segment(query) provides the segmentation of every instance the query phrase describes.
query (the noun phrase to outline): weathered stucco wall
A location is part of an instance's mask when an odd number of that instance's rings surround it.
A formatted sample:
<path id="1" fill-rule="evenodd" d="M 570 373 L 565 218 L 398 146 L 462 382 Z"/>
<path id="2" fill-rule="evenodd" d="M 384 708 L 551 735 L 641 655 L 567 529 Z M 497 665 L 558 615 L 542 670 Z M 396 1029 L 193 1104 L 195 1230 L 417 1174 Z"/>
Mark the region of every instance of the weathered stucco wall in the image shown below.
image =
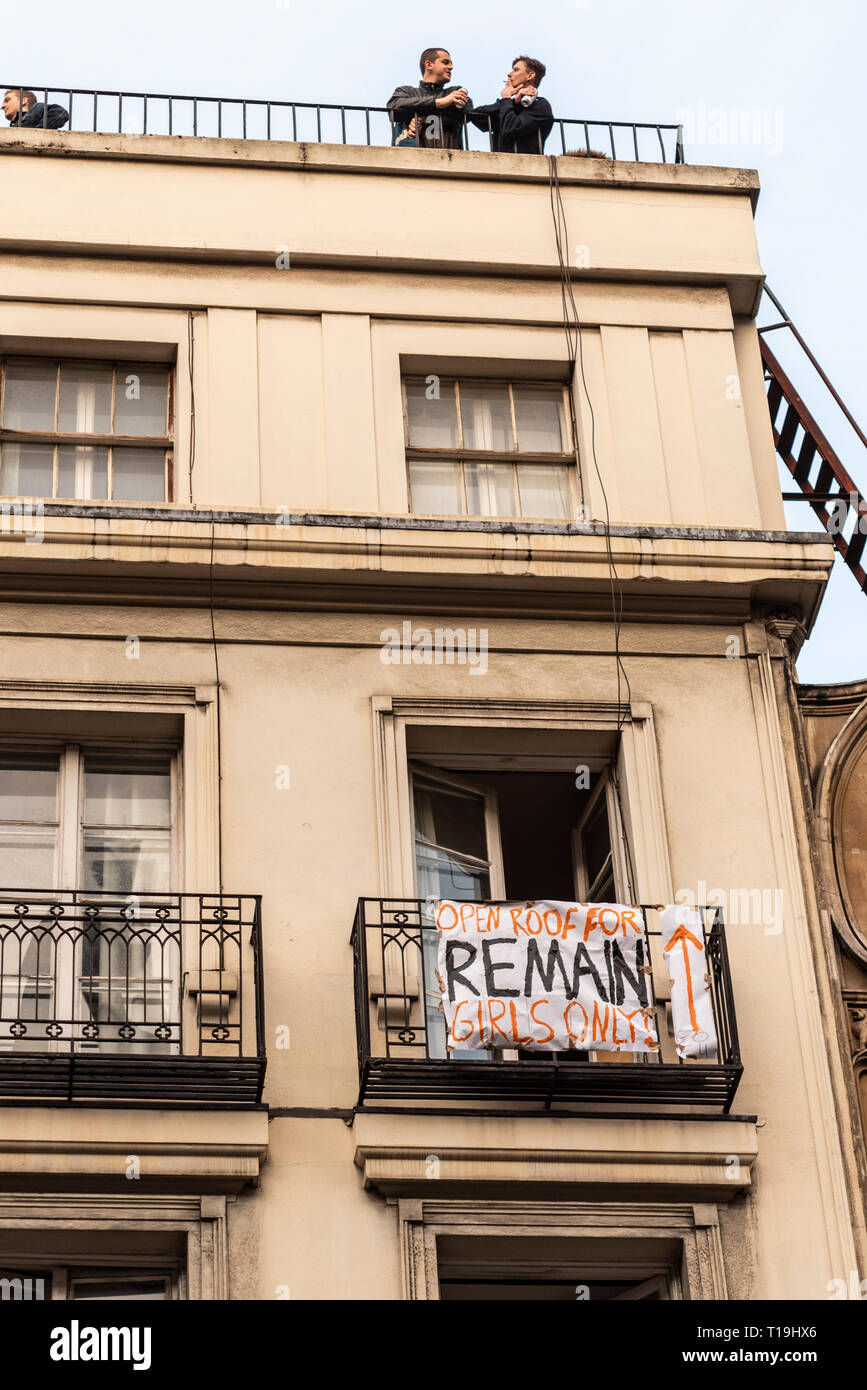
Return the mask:
<path id="1" fill-rule="evenodd" d="M 122 1158 L 141 1150 L 142 1203 L 169 1194 L 177 1228 L 210 1252 L 201 1297 L 337 1298 L 414 1296 L 419 1225 L 437 1194 L 506 1223 L 515 1203 L 553 1204 L 563 1232 L 597 1203 L 632 1239 L 638 1219 L 668 1221 L 693 1265 L 692 1296 L 819 1299 L 856 1261 L 845 1173 L 848 1140 L 837 1122 L 823 1013 L 827 965 L 813 949 L 819 907 L 804 847 L 806 811 L 788 784 L 782 643 L 767 618 L 781 607 L 812 623 L 831 562 L 828 538 L 786 536 L 752 313 L 762 282 L 752 219 L 758 180 L 748 171 L 573 161 L 560 172 L 571 245 L 588 252 L 574 276 L 587 384 L 574 387 L 583 493 L 592 524 L 425 523 L 409 517 L 400 374 L 419 371 L 565 381 L 569 372 L 545 163 L 528 158 L 143 138 L 0 133 L 4 194 L 22 214 L 0 227 L 0 352 L 175 362 L 174 496 L 164 507 L 47 505 L 38 545 L 9 525 L 0 530 L 0 739 L 156 727 L 177 740 L 183 815 L 180 881 L 190 892 L 215 891 L 220 827 L 226 892 L 263 894 L 267 1069 L 265 1109 L 155 1112 L 0 1107 L 2 1186 L 45 1172 L 54 1192 L 89 1192 L 107 1222 L 129 1198 Z M 585 736 L 621 742 L 622 792 L 641 898 L 723 891 L 744 1073 L 732 1116 L 510 1116 L 353 1113 L 358 1083 L 350 926 L 358 896 L 412 894 L 412 830 L 402 798 L 407 748 L 385 742 L 382 719 L 397 708 L 522 738 L 555 729 L 579 762 Z M 488 666 L 383 664 L 383 632 L 407 622 L 486 630 Z M 625 596 L 620 646 L 629 679 L 628 711 L 618 711 L 610 562 Z M 448 1175 L 439 1188 L 425 1168 L 432 1153 Z"/>

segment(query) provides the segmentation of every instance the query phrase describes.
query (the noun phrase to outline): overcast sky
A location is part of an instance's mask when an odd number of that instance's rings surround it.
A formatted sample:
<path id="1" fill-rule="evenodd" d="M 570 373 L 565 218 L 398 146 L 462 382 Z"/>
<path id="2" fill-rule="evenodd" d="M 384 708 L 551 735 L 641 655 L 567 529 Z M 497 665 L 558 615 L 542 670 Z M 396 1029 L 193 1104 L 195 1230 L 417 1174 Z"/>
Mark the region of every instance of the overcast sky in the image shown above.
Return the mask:
<path id="1" fill-rule="evenodd" d="M 772 286 L 862 426 L 867 428 L 864 334 L 867 300 L 864 270 L 867 9 L 861 0 L 555 0 L 530 5 L 526 0 L 441 0 L 437 5 L 297 0 L 209 0 L 125 0 L 40 0 L 37 5 L 7 5 L 3 20 L 3 83 L 383 105 L 396 83 L 415 80 L 420 49 L 441 44 L 451 49 L 457 78 L 478 103 L 496 98 L 514 54 L 528 51 L 549 65 L 544 90 L 559 116 L 686 123 L 688 162 L 755 167 L 763 182 L 756 225 L 763 267 Z M 867 598 L 841 564 L 836 564 L 819 619 L 798 663 L 801 681 L 841 681 L 867 677 Z M 867 450 L 840 428 L 820 389 L 773 335 L 802 395 L 863 490 L 867 488 Z M 790 527 L 814 529 L 806 503 L 788 506 Z M 759 113 L 744 123 L 741 112 Z"/>

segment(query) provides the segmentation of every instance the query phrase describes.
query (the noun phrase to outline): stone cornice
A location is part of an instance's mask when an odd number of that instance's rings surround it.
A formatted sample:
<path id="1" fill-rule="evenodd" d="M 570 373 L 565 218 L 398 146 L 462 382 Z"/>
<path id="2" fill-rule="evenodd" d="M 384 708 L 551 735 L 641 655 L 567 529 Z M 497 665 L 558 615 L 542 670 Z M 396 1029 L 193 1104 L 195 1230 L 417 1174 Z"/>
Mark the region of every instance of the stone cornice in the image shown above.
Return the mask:
<path id="1" fill-rule="evenodd" d="M 7 517 L 0 533 L 0 598 L 132 603 L 156 596 L 174 605 L 202 606 L 214 598 L 215 605 L 366 611 L 520 614 L 603 617 L 611 608 L 609 543 L 603 525 L 469 524 L 420 518 L 288 514 L 278 523 L 260 513 L 194 511 L 187 508 L 111 508 L 46 505 L 38 544 L 15 527 L 19 518 Z M 624 594 L 624 616 L 695 618 L 697 598 L 707 618 L 722 622 L 748 622 L 756 609 L 792 608 L 809 630 L 834 558 L 830 538 L 812 533 L 612 526 L 610 550 Z"/>
<path id="2" fill-rule="evenodd" d="M 138 1180 L 143 1184 L 183 1183 L 184 1189 L 231 1193 L 258 1182 L 260 1165 L 268 1149 L 268 1117 L 265 1109 L 246 1111 L 160 1111 L 148 1109 L 65 1109 L 30 1107 L 7 1107 L 0 1110 L 3 1137 L 0 1141 L 0 1183 L 7 1187 L 14 1179 L 38 1174 L 44 1189 L 74 1180 L 114 1184 L 129 1191 L 127 1159 L 133 1155 L 139 1162 Z"/>
<path id="3" fill-rule="evenodd" d="M 12 128 L 0 130 L 0 155 L 39 155 L 46 158 L 76 158 L 212 165 L 328 173 L 410 176 L 438 180 L 445 178 L 548 184 L 548 162 L 533 156 L 458 150 L 396 150 L 389 146 L 344 145 L 313 142 L 79 132 Z M 698 192 L 748 196 L 755 202 L 760 188 L 758 172 L 754 169 L 641 161 L 563 157 L 557 158 L 560 185 Z"/>
<path id="4" fill-rule="evenodd" d="M 867 678 L 850 682 L 829 684 L 798 684 L 796 688 L 799 707 L 805 716 L 848 716 L 867 700 Z"/>
<path id="5" fill-rule="evenodd" d="M 546 1117 L 546 1125 L 534 1125 L 532 1118 L 507 1121 L 489 1118 L 359 1115 L 355 1122 L 355 1163 L 362 1170 L 364 1185 L 391 1196 L 452 1194 L 459 1189 L 495 1191 L 513 1185 L 542 1187 L 553 1192 L 644 1188 L 668 1194 L 689 1193 L 694 1200 L 727 1201 L 751 1186 L 751 1171 L 757 1155 L 757 1134 L 754 1122 L 720 1116 L 718 1123 L 698 1123 L 662 1116 L 636 1124 L 631 1121 L 601 1115 L 597 1118 Z"/>

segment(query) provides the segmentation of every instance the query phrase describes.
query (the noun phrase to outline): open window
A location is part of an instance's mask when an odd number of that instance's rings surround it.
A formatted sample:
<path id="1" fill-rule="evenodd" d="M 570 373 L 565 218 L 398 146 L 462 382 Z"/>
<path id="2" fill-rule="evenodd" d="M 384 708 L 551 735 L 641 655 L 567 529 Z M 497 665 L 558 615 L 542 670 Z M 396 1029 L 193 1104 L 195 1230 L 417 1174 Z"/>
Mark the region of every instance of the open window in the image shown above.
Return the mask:
<path id="1" fill-rule="evenodd" d="M 590 775 L 588 786 L 571 771 L 489 769 L 475 773 L 448 769 L 415 760 L 411 765 L 417 895 L 421 898 L 484 901 L 551 899 L 569 901 L 630 901 L 632 896 L 616 790 L 609 769 L 603 766 Z"/>
<path id="2" fill-rule="evenodd" d="M 497 794 L 483 779 L 463 778 L 420 763 L 411 766 L 415 831 L 415 849 L 419 897 L 483 902 L 503 896 L 504 886 Z"/>
<path id="3" fill-rule="evenodd" d="M 681 1064 L 664 1009 L 670 994 L 657 905 L 674 899 L 652 706 L 636 701 L 629 708 L 597 701 L 536 701 L 517 693 L 510 699 L 375 696 L 373 702 L 381 897 L 359 897 L 352 933 L 359 1062 L 359 1108 L 419 1101 L 464 1113 L 516 1103 L 550 1111 L 553 1105 L 730 1107 L 742 1073 L 724 928 L 718 921 L 706 934 L 708 971 L 718 1035 L 724 1042 L 720 1060 Z M 642 1005 L 655 1016 L 659 1046 L 633 1052 L 624 1037 L 606 1051 L 602 1014 L 582 1039 L 587 1051 L 550 1052 L 523 1039 L 514 1019 L 510 1030 L 484 1028 L 485 997 L 507 992 L 492 983 L 484 940 L 475 955 L 479 1029 L 459 1028 L 447 1050 L 441 982 L 435 972 L 438 939 L 433 908 L 444 895 L 465 900 L 460 915 L 473 918 L 481 930 L 492 924 L 486 912 L 467 911 L 467 900 L 486 901 L 539 907 L 542 902 L 642 904 L 645 917 Z M 490 1064 L 467 1043 L 488 1041 L 494 1032 L 504 1045 Z M 560 995 L 557 965 L 550 950 L 541 984 Z M 581 992 L 580 977 L 574 991 L 566 969 L 563 993 Z M 539 932 L 551 930 L 543 916 L 532 923 Z M 525 989 L 534 993 L 534 962 Z"/>
<path id="4" fill-rule="evenodd" d="M 620 814 L 609 758 L 594 752 L 566 755 L 538 740 L 533 751 L 518 752 L 506 737 L 498 751 L 495 731 L 474 731 L 470 739 L 429 729 L 408 732 L 408 747 L 423 745 L 427 757 L 411 757 L 410 772 L 417 896 L 428 903 L 422 914 L 430 927 L 437 900 L 482 901 L 632 901 Z M 422 932 L 424 1012 L 429 1057 L 445 1059 L 448 1054 L 436 969 L 438 937 L 430 928 Z M 523 1055 L 544 1061 L 554 1055 L 532 1051 L 479 1052 L 453 1049 L 454 1060 L 515 1060 Z M 566 1058 L 572 1062 L 588 1055 L 571 1052 Z"/>
<path id="5" fill-rule="evenodd" d="M 577 900 L 584 902 L 633 901 L 633 896 L 621 819 L 614 780 L 610 769 L 605 769 L 599 776 L 580 815 L 573 834 L 573 861 L 575 869 L 575 888 Z"/>

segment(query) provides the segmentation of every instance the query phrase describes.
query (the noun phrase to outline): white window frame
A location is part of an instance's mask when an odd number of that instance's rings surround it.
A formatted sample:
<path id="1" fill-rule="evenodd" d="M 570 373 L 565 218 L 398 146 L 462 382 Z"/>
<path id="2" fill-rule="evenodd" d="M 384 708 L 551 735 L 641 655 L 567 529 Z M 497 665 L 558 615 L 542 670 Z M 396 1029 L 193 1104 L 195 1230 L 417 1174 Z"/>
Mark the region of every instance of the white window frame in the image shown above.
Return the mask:
<path id="1" fill-rule="evenodd" d="M 74 729 L 81 716 L 104 715 L 116 723 L 120 719 L 129 724 L 129 736 L 97 739 L 90 736 L 67 740 L 109 749 L 113 746 L 128 750 L 134 737 L 137 747 L 162 751 L 171 746 L 178 754 L 177 799 L 177 865 L 178 892 L 215 893 L 219 888 L 219 788 L 215 683 L 190 686 L 95 681 L 91 682 L 35 681 L 0 678 L 0 742 L 25 751 L 65 741 L 61 739 L 7 732 L 7 713 L 18 727 L 24 718 L 35 724 L 48 712 Z M 140 736 L 137 716 L 168 718 L 180 725 L 177 737 L 154 739 Z"/>
<path id="2" fill-rule="evenodd" d="M 601 800 L 605 803 L 611 847 L 610 857 L 616 902 L 629 903 L 634 901 L 624 843 L 623 827 L 619 804 L 613 779 L 609 770 L 605 769 L 597 775 L 596 783 L 573 831 L 572 840 L 573 863 L 575 867 L 575 890 L 577 900 L 581 902 L 598 901 L 598 895 L 594 891 L 604 871 L 600 870 L 594 882 L 590 881 L 583 851 L 583 833 L 598 808 Z"/>
<path id="3" fill-rule="evenodd" d="M 127 749 L 133 737 L 140 747 L 163 746 L 168 742 L 179 751 L 177 875 L 180 893 L 213 894 L 219 892 L 219 770 L 215 683 L 185 685 L 98 681 L 25 680 L 0 678 L 0 738 L 8 746 L 32 748 L 62 741 L 18 733 L 22 727 L 39 728 L 46 714 L 75 731 L 84 717 L 90 724 L 95 713 L 130 729 L 123 739 L 100 739 L 103 749 L 113 743 Z M 139 719 L 170 721 L 173 730 L 169 739 L 142 737 Z M 194 1035 L 197 1027 L 197 999 L 185 989 L 183 996 L 183 1028 Z M 191 928 L 185 953 L 194 960 L 198 945 Z M 80 743 L 93 742 L 90 730 Z"/>
<path id="4" fill-rule="evenodd" d="M 421 897 L 416 851 L 418 828 L 416 821 L 414 789 L 417 777 L 440 786 L 469 796 L 481 802 L 483 807 L 485 840 L 488 857 L 484 862 L 487 866 L 490 890 L 489 900 L 503 899 L 505 895 L 505 885 L 498 805 L 495 791 L 484 783 L 484 778 L 470 780 L 421 762 L 412 761 L 409 768 L 413 821 L 413 850 L 415 866 L 415 896 Z M 423 967 L 417 985 L 427 1007 L 430 1000 L 438 1004 L 439 994 L 425 987 L 425 971 Z M 435 948 L 428 935 L 423 946 L 423 956 L 432 950 L 434 960 L 428 968 L 430 970 L 435 960 Z M 457 858 L 470 859 L 462 851 L 451 850 Z M 517 1051 L 509 1050 L 502 1055 L 510 1058 L 517 1057 Z M 430 1046 L 432 1041 L 428 1022 L 428 1041 Z M 424 908 L 422 916 L 426 917 L 429 908 Z M 429 922 L 433 921 L 432 904 L 431 911 Z M 446 851 L 452 847 L 438 846 Z M 492 1053 L 487 1050 L 486 1055 L 491 1058 Z"/>
<path id="5" fill-rule="evenodd" d="M 397 1200 L 403 1294 L 404 1300 L 439 1300 L 437 1239 L 442 1236 L 532 1236 L 539 1240 L 554 1237 L 573 1237 L 599 1244 L 598 1261 L 581 1260 L 584 1267 L 594 1268 L 600 1277 L 642 1276 L 642 1264 L 650 1280 L 658 1276 L 659 1258 L 648 1253 L 648 1246 L 657 1246 L 660 1238 L 675 1242 L 680 1254 L 667 1276 L 669 1295 L 671 1299 L 724 1300 L 728 1298 L 718 1206 L 710 1203 L 639 1203 L 543 1202 L 425 1197 Z M 613 1261 L 605 1248 L 612 1238 L 631 1241 L 635 1253 L 630 1259 Z"/>
<path id="6" fill-rule="evenodd" d="M 107 498 L 93 499 L 78 481 L 84 471 L 81 460 L 76 460 L 76 479 L 73 500 L 99 500 L 113 503 L 113 461 L 115 448 L 134 448 L 164 450 L 163 503 L 174 500 L 175 373 L 173 365 L 165 362 L 70 357 L 20 352 L 0 353 L 0 488 L 4 487 L 2 456 L 4 444 L 41 444 L 52 449 L 52 499 L 66 496 L 59 493 L 59 449 L 64 446 L 88 446 L 107 449 Z M 111 431 L 104 434 L 59 430 L 59 413 L 61 370 L 65 365 L 76 367 L 95 367 L 111 371 Z M 7 363 L 25 361 L 52 365 L 56 367 L 54 411 L 51 429 L 11 429 L 4 424 Z M 136 368 L 165 370 L 167 377 L 166 433 L 162 435 L 121 435 L 114 431 L 117 390 L 121 388 L 121 377 L 135 372 Z M 136 499 L 122 499 L 128 505 Z M 3 491 L 0 496 L 13 496 Z"/>
<path id="7" fill-rule="evenodd" d="M 376 822 L 379 866 L 378 897 L 417 897 L 414 832 L 407 736 L 408 726 L 570 730 L 579 742 L 582 733 L 596 730 L 618 733 L 617 778 L 622 793 L 617 809 L 618 842 L 621 854 L 623 834 L 628 834 L 634 877 L 630 898 L 648 903 L 672 902 L 673 888 L 653 707 L 644 701 L 633 701 L 626 712 L 613 701 L 458 700 L 377 695 L 371 699 L 375 759 Z"/>
<path id="8" fill-rule="evenodd" d="M 626 712 L 614 702 L 498 700 L 478 701 L 374 696 L 371 702 L 374 732 L 379 883 L 377 897 L 418 899 L 411 773 L 413 762 L 407 751 L 407 726 L 569 730 L 579 737 L 594 730 L 618 733 L 617 776 L 622 792 L 622 807 L 609 778 L 601 777 L 595 795 L 608 798 L 613 855 L 624 887 L 630 883 L 623 855 L 624 836 L 628 833 L 634 875 L 633 892 L 624 895 L 624 901 L 658 903 L 674 901 L 653 710 L 649 703 L 635 701 Z M 499 891 L 494 897 L 505 897 L 501 860 Z M 511 1060 L 518 1054 L 506 1049 L 501 1060 Z M 596 1055 L 616 1061 L 618 1053 Z M 451 769 L 444 776 L 455 778 Z"/>
<path id="9" fill-rule="evenodd" d="M 54 881 L 45 885 L 45 891 L 70 891 L 83 888 L 84 865 L 85 805 L 85 760 L 90 753 L 117 759 L 118 763 L 164 757 L 170 762 L 170 847 L 168 892 L 178 892 L 180 826 L 178 813 L 179 803 L 180 754 L 178 747 L 167 744 L 139 745 L 133 750 L 129 743 L 94 739 L 92 743 L 29 738 L 16 739 L 0 738 L 0 758 L 7 754 L 26 756 L 31 753 L 58 756 L 57 820 L 49 823 L 57 827 L 57 848 Z M 31 824 L 27 822 L 3 820 L 0 826 Z M 129 825 L 125 830 L 154 828 Z M 10 885 L 28 887 L 35 892 L 37 885 Z"/>
<path id="10" fill-rule="evenodd" d="M 450 789 L 477 799 L 483 803 L 486 841 L 488 856 L 485 861 L 476 861 L 486 863 L 490 882 L 490 900 L 502 900 L 505 895 L 505 884 L 498 807 L 496 793 L 480 779 L 475 780 L 463 779 L 457 775 L 413 759 L 409 768 L 412 793 L 414 793 L 416 778 L 442 786 L 446 790 Z M 419 831 L 415 815 L 415 799 L 413 794 L 413 843 L 415 847 Z M 439 846 L 443 850 L 453 852 L 456 858 L 472 858 L 453 847 Z M 415 895 L 421 896 L 416 862 Z"/>
<path id="11" fill-rule="evenodd" d="M 183 1196 L 166 1193 L 152 1195 L 62 1192 L 58 1193 L 0 1192 L 0 1230 L 3 1234 L 3 1250 L 0 1261 L 6 1268 L 53 1265 L 136 1270 L 178 1268 L 178 1299 L 194 1301 L 227 1300 L 229 1287 L 227 1204 L 233 1199 L 222 1193 Z M 95 1254 L 107 1232 L 128 1236 L 125 1254 Z M 43 1232 L 46 1248 L 44 1255 L 18 1257 L 16 1251 L 27 1251 L 31 1231 Z M 151 1252 L 157 1243 L 166 1246 L 165 1253 L 138 1254 L 135 1250 L 142 1232 L 147 1232 Z M 179 1241 L 187 1256 L 176 1255 Z M 60 1235 L 56 1247 L 51 1238 Z"/>
<path id="12" fill-rule="evenodd" d="M 178 807 L 179 749 L 168 744 L 139 745 L 132 749 L 128 741 L 103 740 L 64 742 L 59 740 L 22 738 L 22 740 L 0 739 L 0 758 L 7 753 L 26 756 L 31 753 L 58 756 L 56 820 L 57 836 L 54 882 L 43 885 L 8 885 L 12 888 L 20 887 L 36 899 L 43 893 L 50 896 L 51 892 L 84 891 L 85 793 L 85 762 L 89 753 L 131 764 L 153 758 L 167 758 L 170 768 L 169 825 L 169 882 L 166 893 L 177 893 L 179 856 Z M 63 1000 L 73 1000 L 80 986 L 76 981 L 76 951 L 70 941 L 58 943 L 52 976 L 32 979 L 51 978 L 50 992 Z M 99 1045 L 77 1042 L 75 1051 L 100 1051 Z M 4 1038 L 0 1043 L 0 1052 L 16 1050 L 14 1042 Z M 162 984 L 180 992 L 181 981 L 166 978 Z M 0 988 L 21 977 L 10 973 L 0 983 Z M 31 823 L 4 820 L 0 825 Z M 130 825 L 124 831 L 143 828 Z M 49 1044 L 47 1050 L 55 1050 L 56 1044 Z"/>
<path id="13" fill-rule="evenodd" d="M 405 373 L 400 377 L 409 510 L 416 515 L 412 494 L 411 463 L 416 462 L 449 462 L 458 464 L 459 490 L 462 510 L 455 515 L 482 518 L 545 520 L 537 516 L 524 517 L 521 506 L 517 466 L 553 466 L 566 468 L 568 515 L 557 519 L 561 521 L 573 519 L 582 500 L 581 482 L 571 416 L 568 386 L 564 382 L 451 376 L 440 378 L 439 389 L 453 388 L 454 393 L 459 444 L 454 448 L 426 448 L 410 444 L 409 417 L 406 388 L 408 383 L 425 382 L 425 377 L 417 373 Z M 512 431 L 513 450 L 466 450 L 463 445 L 463 420 L 460 394 L 462 386 L 506 387 L 508 391 Z M 515 403 L 515 389 L 560 391 L 565 439 L 568 447 L 562 451 L 541 453 L 519 451 Z M 499 514 L 491 505 L 488 511 L 469 512 L 465 469 L 466 463 L 496 463 L 511 466 L 515 511 L 508 514 Z M 492 500 L 491 484 L 485 479 L 483 487 L 490 504 Z"/>

